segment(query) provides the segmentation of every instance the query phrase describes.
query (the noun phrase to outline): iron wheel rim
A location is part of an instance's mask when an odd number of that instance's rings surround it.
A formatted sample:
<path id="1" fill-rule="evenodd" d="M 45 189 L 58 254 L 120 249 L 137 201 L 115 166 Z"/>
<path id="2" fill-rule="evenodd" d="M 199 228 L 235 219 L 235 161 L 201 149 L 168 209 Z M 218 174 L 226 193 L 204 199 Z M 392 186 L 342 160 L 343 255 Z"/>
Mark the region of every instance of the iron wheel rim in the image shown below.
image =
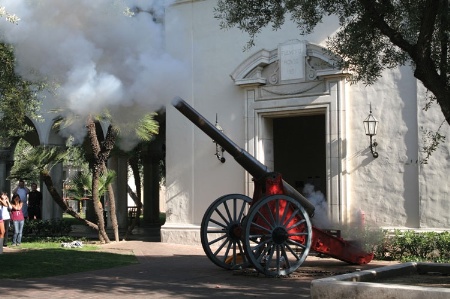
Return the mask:
<path id="1" fill-rule="evenodd" d="M 249 261 L 255 268 L 259 272 L 271 277 L 287 276 L 297 270 L 308 256 L 312 241 L 312 226 L 308 214 L 298 201 L 291 197 L 284 195 L 273 195 L 263 198 L 253 205 L 248 214 L 244 223 L 244 246 L 245 252 Z M 280 216 L 280 210 L 284 211 Z M 285 204 L 285 208 L 280 207 Z M 295 240 L 299 238 L 303 241 Z"/>
<path id="2" fill-rule="evenodd" d="M 211 261 L 218 266 L 225 269 L 241 269 L 247 267 L 249 263 L 244 252 L 242 236 L 242 223 L 247 214 L 252 198 L 241 194 L 230 194 L 221 197 L 213 202 L 204 214 L 201 225 L 201 241 L 204 252 Z"/>

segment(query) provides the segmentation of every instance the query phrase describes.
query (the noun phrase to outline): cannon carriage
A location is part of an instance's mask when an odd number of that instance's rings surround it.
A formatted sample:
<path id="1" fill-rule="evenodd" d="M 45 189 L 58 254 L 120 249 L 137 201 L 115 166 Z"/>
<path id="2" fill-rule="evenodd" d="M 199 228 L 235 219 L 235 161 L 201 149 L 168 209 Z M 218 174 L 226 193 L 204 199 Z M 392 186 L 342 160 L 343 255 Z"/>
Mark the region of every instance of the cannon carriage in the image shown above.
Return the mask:
<path id="1" fill-rule="evenodd" d="M 173 106 L 224 149 L 252 176 L 255 183 L 253 198 L 242 194 L 229 194 L 218 198 L 207 209 L 203 217 L 201 225 L 201 241 L 203 249 L 210 260 L 216 265 L 225 269 L 238 269 L 253 267 L 259 272 L 271 277 L 289 275 L 298 269 L 307 257 L 311 250 L 315 252 L 353 264 L 367 264 L 372 260 L 373 254 L 364 251 L 357 243 L 344 240 L 340 236 L 312 225 L 311 219 L 314 215 L 315 206 L 285 181 L 280 173 L 269 171 L 267 167 L 237 145 L 193 108 L 182 99 L 177 97 L 172 102 Z"/>

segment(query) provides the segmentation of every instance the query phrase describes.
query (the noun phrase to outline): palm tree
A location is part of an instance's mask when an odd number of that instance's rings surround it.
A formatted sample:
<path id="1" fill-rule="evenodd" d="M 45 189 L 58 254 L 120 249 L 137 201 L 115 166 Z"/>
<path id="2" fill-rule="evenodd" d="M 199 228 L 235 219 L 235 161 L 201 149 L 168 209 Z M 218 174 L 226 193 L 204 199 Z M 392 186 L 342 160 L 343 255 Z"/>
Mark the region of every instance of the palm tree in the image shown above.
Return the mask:
<path id="1" fill-rule="evenodd" d="M 109 238 L 106 233 L 103 215 L 103 207 L 99 199 L 107 192 L 109 196 L 111 221 L 113 227 L 115 240 L 119 242 L 118 226 L 116 213 L 114 192 L 111 184 L 116 174 L 107 169 L 106 163 L 115 145 L 116 140 L 120 132 L 113 127 L 112 123 L 108 128 L 107 135 L 103 142 L 99 141 L 96 131 L 94 118 L 90 117 L 87 122 L 88 136 L 93 155 L 91 163 L 91 180 L 87 182 L 85 176 L 77 178 L 82 186 L 79 190 L 73 189 L 74 193 L 84 197 L 84 191 L 89 189 L 94 203 L 94 209 L 97 216 L 97 225 L 86 219 L 84 219 L 66 203 L 53 184 L 50 174 L 50 169 L 55 165 L 69 159 L 67 157 L 71 154 L 66 150 L 59 147 L 32 147 L 28 145 L 24 150 L 28 153 L 21 160 L 16 162 L 11 171 L 10 178 L 18 178 L 23 177 L 33 169 L 38 169 L 41 177 L 55 202 L 61 207 L 63 211 L 85 223 L 90 227 L 98 231 L 99 235 L 99 240 L 106 243 L 110 242 Z M 151 141 L 158 132 L 159 124 L 154 118 L 157 113 L 152 113 L 143 117 L 135 128 L 135 132 L 138 137 L 145 142 Z M 137 205 L 142 207 L 142 203 L 140 199 L 140 177 L 136 176 L 137 184 Z M 70 120 L 59 119 L 56 123 L 57 127 L 70 123 Z"/>
<path id="2" fill-rule="evenodd" d="M 101 175 L 107 171 L 106 163 L 115 145 L 117 138 L 120 138 L 120 134 L 128 134 L 127 130 L 123 129 L 120 132 L 112 123 L 108 128 L 108 129 L 105 139 L 101 144 L 98 140 L 96 132 L 95 124 L 92 117 L 89 118 L 87 126 L 88 130 L 88 137 L 90 141 L 92 151 L 94 158 L 92 169 L 92 186 L 94 203 L 99 203 L 93 206 L 98 216 L 102 218 L 103 211 L 99 199 L 99 195 L 95 193 L 98 190 L 99 182 Z M 137 137 L 144 142 L 150 142 L 159 131 L 159 127 L 158 122 L 153 118 L 158 114 L 154 113 L 145 114 L 138 122 L 136 126 L 128 128 L 128 131 L 133 130 Z M 114 192 L 111 184 L 107 185 L 109 195 L 110 211 L 111 220 L 114 232 L 115 240 L 119 242 L 118 226 L 116 213 Z M 109 242 L 106 233 L 102 236 L 102 227 L 104 227 L 104 221 L 99 219 L 99 235 L 101 241 L 103 238 L 105 242 Z M 140 215 L 140 211 L 139 208 L 135 220 L 136 221 Z M 138 206 L 142 207 L 142 202 L 138 200 Z M 140 186 L 139 182 L 136 186 Z"/>
<path id="3" fill-rule="evenodd" d="M 63 198 L 56 187 L 54 186 L 52 178 L 50 174 L 51 169 L 56 165 L 63 162 L 67 158 L 68 152 L 60 147 L 39 146 L 35 147 L 29 146 L 24 149 L 28 153 L 23 158 L 15 163 L 11 170 L 9 178 L 15 178 L 17 179 L 26 176 L 26 174 L 30 172 L 30 169 L 37 169 L 43 182 L 44 182 L 52 198 L 64 212 L 74 217 L 93 229 L 98 230 L 98 226 L 84 218 L 70 207 Z"/>

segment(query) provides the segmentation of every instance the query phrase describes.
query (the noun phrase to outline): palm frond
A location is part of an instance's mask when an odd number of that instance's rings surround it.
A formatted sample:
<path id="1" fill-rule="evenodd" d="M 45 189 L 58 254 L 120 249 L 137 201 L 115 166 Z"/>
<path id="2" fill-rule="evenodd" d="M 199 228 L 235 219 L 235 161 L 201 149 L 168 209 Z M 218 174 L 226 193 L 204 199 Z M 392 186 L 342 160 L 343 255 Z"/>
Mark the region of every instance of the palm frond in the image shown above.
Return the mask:
<path id="1" fill-rule="evenodd" d="M 135 130 L 136 131 L 136 135 L 143 141 L 151 141 L 155 134 L 156 136 L 159 132 L 159 125 L 157 121 L 153 118 L 158 114 L 154 113 L 150 113 L 152 114 L 147 114 L 141 119 L 140 120 Z"/>
<path id="2" fill-rule="evenodd" d="M 67 152 L 64 148 L 55 146 L 38 146 L 36 147 L 28 146 L 24 148 L 24 153 L 21 159 L 15 162 L 11 170 L 9 178 L 26 178 L 28 174 L 36 170 L 36 169 L 41 173 L 49 173 L 53 167 L 57 164 L 62 162 L 66 156 Z"/>
<path id="3" fill-rule="evenodd" d="M 81 173 L 72 178 L 68 185 L 67 191 L 69 196 L 74 199 L 80 200 L 84 198 L 92 196 L 92 175 L 89 171 L 84 173 Z M 112 183 L 116 176 L 115 172 L 111 170 L 108 170 L 100 176 L 99 183 L 99 196 L 103 196 L 107 191 L 108 185 Z"/>

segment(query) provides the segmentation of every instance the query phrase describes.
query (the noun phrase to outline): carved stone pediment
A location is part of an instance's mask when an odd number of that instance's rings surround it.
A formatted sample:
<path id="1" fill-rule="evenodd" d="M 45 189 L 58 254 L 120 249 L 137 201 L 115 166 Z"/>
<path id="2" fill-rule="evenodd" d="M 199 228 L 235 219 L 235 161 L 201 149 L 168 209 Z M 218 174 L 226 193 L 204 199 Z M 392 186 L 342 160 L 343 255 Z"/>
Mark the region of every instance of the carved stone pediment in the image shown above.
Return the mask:
<path id="1" fill-rule="evenodd" d="M 308 41 L 291 40 L 277 46 L 279 47 L 270 51 L 263 49 L 255 53 L 238 66 L 231 76 L 236 85 L 244 87 L 249 86 L 260 86 L 262 97 L 274 95 L 283 96 L 304 93 L 319 93 L 324 91 L 324 78 L 328 76 L 345 75 L 344 72 L 336 67 L 337 57 L 330 56 L 325 48 L 306 42 Z"/>

